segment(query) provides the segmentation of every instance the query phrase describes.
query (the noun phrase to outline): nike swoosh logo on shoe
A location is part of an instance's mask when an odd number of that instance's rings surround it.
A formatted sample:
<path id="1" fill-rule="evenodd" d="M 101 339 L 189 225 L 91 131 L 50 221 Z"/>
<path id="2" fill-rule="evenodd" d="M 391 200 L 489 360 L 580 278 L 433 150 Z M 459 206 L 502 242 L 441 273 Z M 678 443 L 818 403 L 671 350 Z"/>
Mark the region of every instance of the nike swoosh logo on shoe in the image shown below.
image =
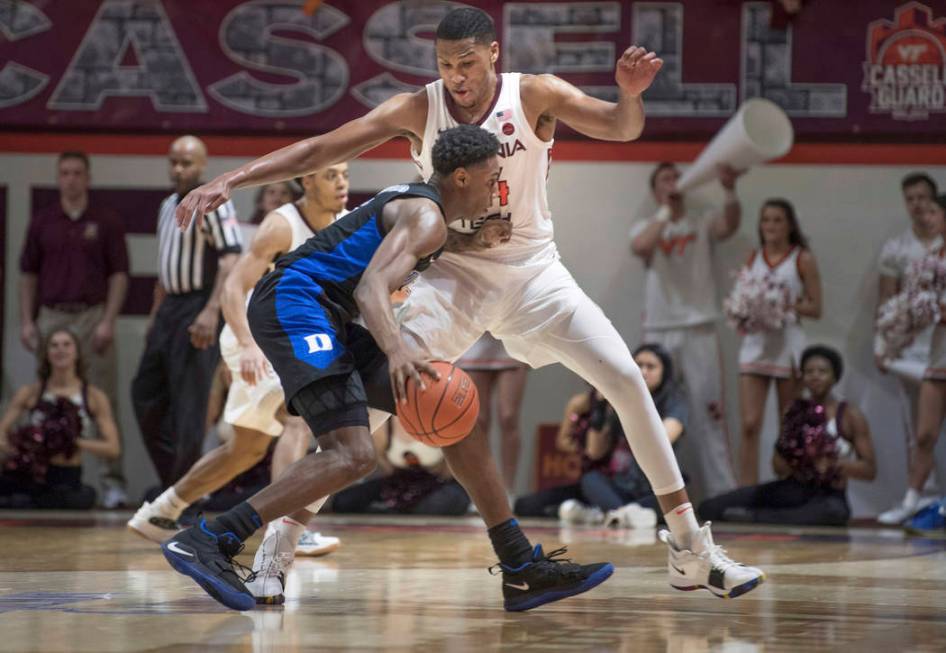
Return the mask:
<path id="1" fill-rule="evenodd" d="M 506 582 L 506 585 L 519 590 L 523 591 L 527 591 L 531 588 L 527 582 L 524 582 L 520 585 L 515 584 Z"/>
<path id="2" fill-rule="evenodd" d="M 175 553 L 192 557 L 194 556 L 194 554 L 180 548 L 177 542 L 172 541 L 167 545 L 167 549 Z"/>
<path id="3" fill-rule="evenodd" d="M 686 575 L 686 572 L 683 570 L 677 567 L 671 563 L 671 565 L 670 566 L 677 572 L 682 575 Z"/>

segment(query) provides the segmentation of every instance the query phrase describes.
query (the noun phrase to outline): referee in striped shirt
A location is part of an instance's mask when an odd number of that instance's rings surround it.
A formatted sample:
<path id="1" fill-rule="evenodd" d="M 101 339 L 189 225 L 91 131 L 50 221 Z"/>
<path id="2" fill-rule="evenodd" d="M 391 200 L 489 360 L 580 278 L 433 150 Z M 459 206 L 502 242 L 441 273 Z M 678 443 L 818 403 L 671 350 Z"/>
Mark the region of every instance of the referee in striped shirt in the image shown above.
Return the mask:
<path id="1" fill-rule="evenodd" d="M 132 384 L 132 401 L 146 447 L 164 488 L 170 487 L 200 456 L 205 433 L 207 406 L 212 379 L 219 359 L 220 296 L 225 279 L 242 250 L 241 235 L 233 206 L 228 202 L 206 217 L 199 227 L 196 220 L 183 232 L 178 229 L 174 215 L 178 202 L 190 190 L 200 185 L 207 158 L 205 144 L 195 136 L 183 136 L 172 143 L 169 155 L 170 175 L 176 190 L 161 205 L 158 220 L 158 258 L 159 280 L 156 287 L 145 351 Z"/>

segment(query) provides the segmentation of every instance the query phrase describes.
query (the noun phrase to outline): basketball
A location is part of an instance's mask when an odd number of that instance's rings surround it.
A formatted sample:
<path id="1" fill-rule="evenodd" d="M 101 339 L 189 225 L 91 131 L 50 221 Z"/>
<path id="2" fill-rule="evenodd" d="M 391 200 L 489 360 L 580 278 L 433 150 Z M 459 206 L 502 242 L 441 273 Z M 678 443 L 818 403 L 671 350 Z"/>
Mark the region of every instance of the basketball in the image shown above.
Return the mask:
<path id="1" fill-rule="evenodd" d="M 407 402 L 398 405 L 398 417 L 406 432 L 420 442 L 437 448 L 454 444 L 466 437 L 473 429 L 479 412 L 479 400 L 477 388 L 470 377 L 462 370 L 447 362 L 436 361 L 431 364 L 440 374 L 440 379 L 436 381 L 429 377 L 425 377 L 426 390 L 421 390 L 413 379 L 408 379 L 406 386 Z"/>

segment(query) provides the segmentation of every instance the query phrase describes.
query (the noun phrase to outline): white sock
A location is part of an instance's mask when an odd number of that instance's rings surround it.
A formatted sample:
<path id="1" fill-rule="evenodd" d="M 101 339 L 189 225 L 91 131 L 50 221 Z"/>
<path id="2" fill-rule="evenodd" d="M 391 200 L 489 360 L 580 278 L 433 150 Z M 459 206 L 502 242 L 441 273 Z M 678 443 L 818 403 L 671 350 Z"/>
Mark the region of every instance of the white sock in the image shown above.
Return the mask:
<path id="1" fill-rule="evenodd" d="M 920 495 L 918 491 L 913 488 L 908 488 L 905 496 L 903 502 L 904 507 L 911 508 L 909 509 L 915 508 L 918 504 L 920 499 Z"/>
<path id="2" fill-rule="evenodd" d="M 674 541 L 680 549 L 685 549 L 692 550 L 693 545 L 699 540 L 695 537 L 699 530 L 699 526 L 696 519 L 691 502 L 687 502 L 676 507 L 664 515 L 666 523 L 673 536 Z"/>
<path id="3" fill-rule="evenodd" d="M 279 532 L 281 536 L 290 543 L 292 548 L 294 548 L 305 529 L 305 525 L 289 517 L 282 517 L 270 523 L 267 530 L 267 536 L 271 528 L 275 532 Z"/>
<path id="4" fill-rule="evenodd" d="M 171 519 L 176 520 L 180 517 L 181 513 L 190 505 L 177 495 L 173 486 L 166 490 L 155 500 L 154 504 L 161 514 Z"/>

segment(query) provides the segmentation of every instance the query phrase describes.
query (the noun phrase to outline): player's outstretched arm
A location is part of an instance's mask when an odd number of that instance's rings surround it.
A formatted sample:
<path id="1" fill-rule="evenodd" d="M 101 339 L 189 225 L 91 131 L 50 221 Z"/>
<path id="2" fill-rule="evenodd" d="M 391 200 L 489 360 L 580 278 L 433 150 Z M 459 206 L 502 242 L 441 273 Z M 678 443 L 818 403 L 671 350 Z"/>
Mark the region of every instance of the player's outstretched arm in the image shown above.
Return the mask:
<path id="1" fill-rule="evenodd" d="M 198 220 L 227 201 L 233 190 L 299 177 L 321 168 L 355 158 L 362 153 L 397 136 L 421 138 L 426 120 L 426 93 L 423 89 L 417 93 L 396 95 L 363 116 L 348 122 L 329 133 L 303 140 L 270 153 L 222 175 L 190 192 L 176 208 L 176 221 L 181 228 L 186 228 L 195 215 Z"/>
<path id="2" fill-rule="evenodd" d="M 267 270 L 271 261 L 277 256 L 288 251 L 292 241 L 291 229 L 285 218 L 277 212 L 273 211 L 266 216 L 255 235 L 247 251 L 242 254 L 227 277 L 220 300 L 222 313 L 226 322 L 233 332 L 241 349 L 240 371 L 242 379 L 252 385 L 265 375 L 267 362 L 264 355 L 253 339 L 250 331 L 246 314 L 246 295 L 255 285 Z"/>
<path id="3" fill-rule="evenodd" d="M 369 330 L 380 348 L 388 357 L 393 392 L 396 401 L 406 400 L 405 385 L 408 378 L 413 378 L 423 388 L 420 371 L 435 378 L 439 375 L 425 361 L 417 360 L 401 337 L 390 298 L 391 294 L 401 286 L 421 259 L 439 250 L 446 241 L 447 231 L 442 214 L 435 203 L 427 199 L 413 198 L 389 203 L 384 209 L 383 222 L 392 226 L 370 261 L 354 293 L 355 300 Z"/>
<path id="4" fill-rule="evenodd" d="M 591 97 L 573 85 L 553 75 L 545 74 L 527 78 L 523 86 L 523 98 L 527 107 L 538 107 L 539 121 L 558 119 L 584 135 L 601 140 L 618 141 L 629 141 L 638 138 L 643 131 L 645 116 L 641 95 L 652 83 L 663 62 L 656 54 L 636 46 L 630 46 L 616 63 L 615 78 L 619 88 L 619 101 L 614 103 Z"/>

